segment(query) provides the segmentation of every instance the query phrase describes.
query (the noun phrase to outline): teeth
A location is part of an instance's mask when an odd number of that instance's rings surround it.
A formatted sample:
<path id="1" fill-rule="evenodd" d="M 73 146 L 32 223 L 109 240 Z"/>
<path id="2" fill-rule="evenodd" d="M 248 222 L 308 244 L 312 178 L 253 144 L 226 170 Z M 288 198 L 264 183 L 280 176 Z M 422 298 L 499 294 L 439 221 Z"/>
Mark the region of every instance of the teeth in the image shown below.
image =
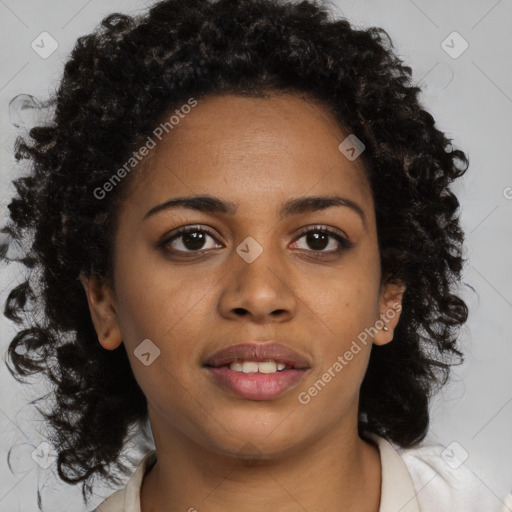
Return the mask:
<path id="1" fill-rule="evenodd" d="M 253 361 L 235 361 L 228 366 L 232 370 L 245 373 L 255 373 L 257 372 L 267 374 L 274 373 L 277 371 L 282 371 L 287 366 L 282 363 L 277 363 L 274 361 L 259 362 Z"/>
<path id="2" fill-rule="evenodd" d="M 256 362 L 243 361 L 242 373 L 254 373 L 258 372 L 259 368 L 259 364 Z"/>
<path id="3" fill-rule="evenodd" d="M 238 362 L 234 362 L 229 366 L 231 370 L 236 370 L 234 371 L 242 372 L 243 370 L 243 365 L 242 363 L 237 361 Z"/>
<path id="4" fill-rule="evenodd" d="M 268 361 L 268 362 L 257 362 L 258 370 L 261 373 L 273 373 L 277 371 L 277 366 L 276 362 L 272 361 Z"/>

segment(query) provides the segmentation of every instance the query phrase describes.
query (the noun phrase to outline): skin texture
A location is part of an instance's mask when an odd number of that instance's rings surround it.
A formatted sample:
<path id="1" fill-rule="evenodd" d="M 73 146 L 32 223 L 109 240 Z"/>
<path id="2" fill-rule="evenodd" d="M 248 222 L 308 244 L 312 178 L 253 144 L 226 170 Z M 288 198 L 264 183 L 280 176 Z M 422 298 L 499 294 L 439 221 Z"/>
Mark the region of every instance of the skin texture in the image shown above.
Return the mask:
<path id="1" fill-rule="evenodd" d="M 398 320 L 403 289 L 402 283 L 380 285 L 381 273 L 373 199 L 361 160 L 349 161 L 337 148 L 347 135 L 323 105 L 292 94 L 275 94 L 265 99 L 227 95 L 204 98 L 157 146 L 138 168 L 121 209 L 115 243 L 114 289 L 100 279 L 82 279 L 101 346 L 112 351 L 124 341 L 136 379 L 148 400 L 149 417 L 159 459 L 144 479 L 141 498 L 142 512 L 156 512 L 195 509 L 213 511 L 310 510 L 379 511 L 381 474 L 378 449 L 357 435 L 358 398 L 372 346 L 391 342 Z M 311 362 L 311 367 L 298 386 L 273 401 L 244 400 L 217 387 L 202 365 L 217 350 L 249 340 L 274 340 L 292 348 Z M 398 311 L 386 324 L 389 331 L 379 330 L 346 366 L 305 406 L 296 396 L 313 385 L 362 332 L 391 310 Z M 206 213 L 183 208 L 163 211 L 144 220 L 144 215 L 153 207 L 174 197 L 209 194 L 237 204 L 235 215 Z M 337 206 L 282 218 L 277 214 L 281 203 L 293 197 L 339 195 L 353 200 L 364 210 L 365 222 L 350 208 Z M 177 228 L 198 224 L 212 230 L 216 239 L 205 234 L 204 254 L 191 252 L 181 236 L 159 247 Z M 318 224 L 339 230 L 355 245 L 336 254 L 339 243 L 330 235 L 323 244 L 311 245 L 300 230 Z M 162 351 L 150 366 L 143 365 L 133 352 L 144 339 L 150 339 Z M 264 250 L 251 264 L 243 260 L 235 250 L 250 235 Z M 252 463 L 239 453 L 253 453 Z M 318 253 L 330 254 L 319 260 Z"/>

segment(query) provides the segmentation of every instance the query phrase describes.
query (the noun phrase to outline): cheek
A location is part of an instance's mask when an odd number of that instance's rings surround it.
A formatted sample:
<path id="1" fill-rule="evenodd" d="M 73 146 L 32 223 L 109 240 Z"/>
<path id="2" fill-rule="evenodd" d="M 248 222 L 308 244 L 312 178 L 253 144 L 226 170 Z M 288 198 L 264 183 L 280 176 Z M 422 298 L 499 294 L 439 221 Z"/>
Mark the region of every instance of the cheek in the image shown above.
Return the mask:
<path id="1" fill-rule="evenodd" d="M 304 289 L 303 296 L 307 297 L 308 309 L 313 312 L 315 317 L 323 322 L 327 335 L 338 340 L 336 346 L 340 350 L 348 339 L 356 336 L 366 328 L 374 324 L 378 318 L 379 292 L 379 276 L 373 268 L 364 267 L 351 269 L 345 268 L 341 271 L 332 273 L 324 283 L 316 280 L 315 286 L 311 286 L 311 280 L 304 285 L 309 289 Z"/>
<path id="2" fill-rule="evenodd" d="M 368 364 L 372 346 L 372 340 L 364 330 L 367 326 L 369 317 L 368 308 L 363 301 L 355 300 L 351 302 L 349 298 L 344 297 L 344 301 L 330 318 L 325 318 L 325 323 L 329 328 L 326 335 L 315 338 L 316 349 L 315 356 L 317 364 L 311 377 L 306 385 L 297 390 L 297 402 L 312 423 L 316 423 L 314 418 L 322 417 L 322 421 L 327 424 L 334 424 L 356 407 L 356 402 Z"/>
<path id="3" fill-rule="evenodd" d="M 211 330 L 206 326 L 214 325 L 216 308 L 212 301 L 215 283 L 219 280 L 210 272 L 200 273 L 190 266 L 188 271 L 171 271 L 170 265 L 141 265 L 130 271 L 126 271 L 127 263 L 120 261 L 118 285 L 118 309 L 117 314 L 122 336 L 136 374 L 143 372 L 142 366 L 135 356 L 137 349 L 143 341 L 149 339 L 160 351 L 155 363 L 180 380 L 186 379 L 186 371 L 200 360 L 200 350 L 204 343 L 205 332 L 211 335 Z M 169 376 L 160 375 L 167 382 Z M 152 379 L 155 375 L 146 377 Z"/>
<path id="4" fill-rule="evenodd" d="M 132 344 L 140 340 L 153 337 L 157 340 L 161 340 L 167 333 L 171 333 L 175 325 L 182 321 L 186 321 L 188 314 L 193 313 L 194 305 L 198 303 L 207 288 L 207 283 L 202 282 L 203 278 L 186 271 L 178 271 L 162 258 L 157 259 L 152 255 L 136 249 L 132 251 L 123 251 L 125 255 L 130 253 L 130 257 L 119 257 L 116 263 L 116 286 L 118 302 L 118 317 L 125 340 Z"/>
<path id="5" fill-rule="evenodd" d="M 305 294 L 308 298 L 306 312 L 312 311 L 311 319 L 315 323 L 317 330 L 315 357 L 319 363 L 312 381 L 315 389 L 304 390 L 311 398 L 311 402 L 322 403 L 326 406 L 330 403 L 344 407 L 357 394 L 366 370 L 372 345 L 373 336 L 371 328 L 378 318 L 379 287 L 380 271 L 377 258 L 368 252 L 366 257 L 357 256 L 329 275 L 328 279 L 316 281 L 314 287 L 309 280 L 309 293 Z"/>
<path id="6" fill-rule="evenodd" d="M 201 334 L 199 330 L 202 322 L 198 320 L 198 315 L 206 317 L 204 295 L 198 284 L 177 275 L 163 275 L 154 268 L 139 269 L 123 275 L 127 276 L 118 280 L 118 308 L 117 315 L 123 339 L 134 375 L 148 400 L 165 410 L 174 411 L 178 403 L 187 402 L 187 396 L 183 389 L 188 388 L 190 368 L 199 360 L 197 343 L 189 343 L 188 340 L 196 341 Z M 123 276 L 121 267 L 118 275 Z"/>

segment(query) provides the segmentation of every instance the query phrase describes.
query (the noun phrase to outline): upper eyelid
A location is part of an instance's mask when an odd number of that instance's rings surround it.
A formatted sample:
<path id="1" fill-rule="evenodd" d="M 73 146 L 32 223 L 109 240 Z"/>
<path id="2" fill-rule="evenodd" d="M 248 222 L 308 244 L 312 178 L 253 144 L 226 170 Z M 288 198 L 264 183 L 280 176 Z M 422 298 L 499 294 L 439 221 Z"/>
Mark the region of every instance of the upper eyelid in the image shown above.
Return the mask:
<path id="1" fill-rule="evenodd" d="M 349 239 L 348 235 L 341 229 L 330 226 L 317 224 L 313 225 L 304 227 L 306 228 L 301 228 L 295 236 L 301 236 L 309 232 L 314 231 L 322 231 L 326 232 L 330 235 L 336 235 Z"/>

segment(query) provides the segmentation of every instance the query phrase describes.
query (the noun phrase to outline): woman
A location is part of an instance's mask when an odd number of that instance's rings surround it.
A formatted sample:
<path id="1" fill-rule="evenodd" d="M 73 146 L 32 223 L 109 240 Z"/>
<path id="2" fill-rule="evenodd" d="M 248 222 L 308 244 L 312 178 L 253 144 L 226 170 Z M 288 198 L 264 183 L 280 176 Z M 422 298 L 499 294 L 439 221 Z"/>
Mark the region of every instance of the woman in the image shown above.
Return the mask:
<path id="1" fill-rule="evenodd" d="M 32 174 L 15 181 L 18 193 L 9 206 L 11 219 L 5 230 L 15 242 L 30 241 L 22 260 L 32 271 L 25 282 L 10 292 L 5 315 L 21 323 L 34 304 L 44 306 L 44 317 L 16 335 L 8 350 L 13 376 L 43 373 L 55 383 L 56 406 L 45 414 L 52 429 L 59 476 L 68 483 L 82 483 L 85 500 L 90 496 L 92 479 L 98 475 L 119 485 L 110 465 L 129 471 L 120 461 L 129 436 L 149 423 L 156 448 L 147 452 L 129 481 L 97 507 L 98 512 L 193 510 L 232 510 L 457 511 L 496 510 L 497 501 L 464 466 L 460 452 L 446 456 L 444 447 L 422 444 L 429 424 L 429 398 L 448 378 L 450 365 L 463 358 L 456 336 L 467 318 L 467 306 L 453 289 L 461 275 L 463 234 L 457 216 L 459 202 L 448 186 L 468 169 L 466 155 L 453 147 L 418 101 L 419 88 L 410 84 L 411 70 L 393 54 L 391 41 L 383 29 L 355 30 L 346 19 L 333 20 L 321 4 L 252 0 L 190 1 L 164 0 L 139 17 L 114 14 L 104 19 L 98 31 L 78 39 L 53 102 L 55 113 L 52 124 L 31 129 L 32 142 L 19 140 L 16 157 L 33 159 Z"/>

